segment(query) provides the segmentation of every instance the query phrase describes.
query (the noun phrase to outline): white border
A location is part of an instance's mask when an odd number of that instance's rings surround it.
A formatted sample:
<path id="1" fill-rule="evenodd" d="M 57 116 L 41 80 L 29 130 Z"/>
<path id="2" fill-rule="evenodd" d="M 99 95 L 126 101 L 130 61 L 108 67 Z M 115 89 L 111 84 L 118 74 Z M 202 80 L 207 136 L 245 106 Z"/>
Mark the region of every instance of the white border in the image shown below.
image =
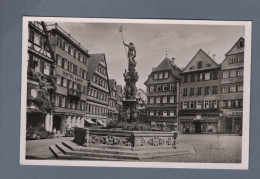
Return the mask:
<path id="1" fill-rule="evenodd" d="M 72 166 L 117 167 L 130 167 L 153 168 L 184 168 L 207 169 L 240 169 L 247 170 L 249 162 L 249 130 L 250 108 L 250 86 L 251 64 L 251 37 L 252 21 L 221 21 L 211 20 L 213 21 L 205 20 L 166 20 L 162 19 L 158 20 L 154 19 L 121 19 L 87 18 L 72 18 L 50 17 L 23 17 L 23 26 L 22 49 L 22 75 L 21 82 L 22 80 L 21 97 L 21 115 L 20 148 L 20 164 L 25 165 L 49 165 Z M 78 22 L 101 23 L 122 23 L 157 24 L 190 24 L 199 25 L 239 25 L 245 26 L 245 47 L 244 80 L 244 89 L 243 98 L 244 102 L 243 113 L 243 125 L 242 148 L 242 152 L 241 163 L 191 163 L 169 162 L 136 162 L 92 161 L 81 161 L 59 160 L 33 160 L 25 159 L 26 151 L 26 111 L 27 77 L 26 63 L 27 59 L 28 35 L 28 21 L 43 21 L 66 22 Z"/>

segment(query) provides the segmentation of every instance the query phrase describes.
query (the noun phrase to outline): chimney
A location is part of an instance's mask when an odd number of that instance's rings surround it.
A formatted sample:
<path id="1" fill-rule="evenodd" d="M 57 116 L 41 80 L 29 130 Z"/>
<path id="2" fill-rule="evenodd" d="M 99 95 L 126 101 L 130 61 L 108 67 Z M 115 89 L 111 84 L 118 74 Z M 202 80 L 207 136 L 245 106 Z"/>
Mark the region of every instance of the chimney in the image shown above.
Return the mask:
<path id="1" fill-rule="evenodd" d="M 215 61 L 216 54 L 213 54 L 213 60 Z"/>
<path id="2" fill-rule="evenodd" d="M 172 58 L 172 64 L 174 67 L 175 63 L 175 58 Z"/>

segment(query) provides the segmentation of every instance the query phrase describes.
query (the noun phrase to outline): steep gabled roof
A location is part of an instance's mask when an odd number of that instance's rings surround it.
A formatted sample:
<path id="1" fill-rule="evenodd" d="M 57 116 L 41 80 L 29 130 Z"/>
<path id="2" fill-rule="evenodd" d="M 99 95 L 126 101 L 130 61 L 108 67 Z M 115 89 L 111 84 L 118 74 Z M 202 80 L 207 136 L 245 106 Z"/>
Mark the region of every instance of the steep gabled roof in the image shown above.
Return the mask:
<path id="1" fill-rule="evenodd" d="M 207 62 L 211 63 L 215 65 L 215 67 L 219 67 L 220 65 L 213 60 L 210 56 L 201 49 L 199 49 L 199 50 L 195 55 L 190 61 L 187 65 L 182 71 L 185 72 L 190 65 L 200 56 L 204 57 L 204 60 L 209 61 Z M 195 68 L 194 72 L 196 70 Z M 212 68 L 214 68 L 213 66 Z"/>
<path id="2" fill-rule="evenodd" d="M 240 37 L 232 47 L 225 55 L 227 56 L 228 55 L 239 53 L 244 52 L 244 47 L 241 52 L 240 49 L 242 48 L 237 48 L 237 44 L 242 40 L 244 43 L 244 38 L 242 37 Z"/>
<path id="3" fill-rule="evenodd" d="M 180 73 L 183 71 L 179 69 L 178 66 L 177 66 L 174 64 L 172 64 L 172 60 L 170 60 L 167 56 L 149 75 L 148 78 L 144 83 L 145 85 L 146 83 L 149 79 L 150 76 L 155 72 L 166 71 L 170 71 L 176 78 L 180 78 Z"/>
<path id="4" fill-rule="evenodd" d="M 104 53 L 101 53 L 97 54 L 91 54 L 91 55 L 88 59 L 88 72 L 87 79 L 90 80 L 91 80 L 94 73 L 97 69 L 102 58 L 106 56 L 105 55 Z"/>

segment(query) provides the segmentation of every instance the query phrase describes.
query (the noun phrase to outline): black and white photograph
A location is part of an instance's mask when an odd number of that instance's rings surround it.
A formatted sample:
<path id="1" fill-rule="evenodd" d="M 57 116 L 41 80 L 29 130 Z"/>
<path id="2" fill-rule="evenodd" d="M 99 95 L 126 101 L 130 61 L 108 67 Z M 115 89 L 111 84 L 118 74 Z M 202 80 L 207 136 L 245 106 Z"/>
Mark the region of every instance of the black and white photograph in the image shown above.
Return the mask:
<path id="1" fill-rule="evenodd" d="M 248 169 L 249 157 L 249 134 L 251 44 L 251 21 L 240 21 L 145 19 L 74 18 L 40 17 L 29 17 L 23 16 L 23 22 L 21 109 L 20 155 L 20 164 L 29 165 L 97 166 L 118 167 L 184 168 L 217 169 Z"/>

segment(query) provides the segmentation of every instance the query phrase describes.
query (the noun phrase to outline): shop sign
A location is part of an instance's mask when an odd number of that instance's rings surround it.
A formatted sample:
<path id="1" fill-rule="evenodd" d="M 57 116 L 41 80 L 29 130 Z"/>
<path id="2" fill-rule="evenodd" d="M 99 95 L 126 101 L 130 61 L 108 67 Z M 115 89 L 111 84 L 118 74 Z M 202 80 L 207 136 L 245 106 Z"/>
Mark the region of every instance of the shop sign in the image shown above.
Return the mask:
<path id="1" fill-rule="evenodd" d="M 71 74 L 71 73 L 64 71 L 63 70 L 63 75 L 66 77 L 68 77 L 72 79 L 73 80 L 83 83 L 83 80 L 80 78 L 76 76 Z"/>
<path id="2" fill-rule="evenodd" d="M 227 110 L 223 110 L 223 115 L 232 116 L 242 116 L 243 114 L 243 112 L 241 111 L 235 111 Z"/>

